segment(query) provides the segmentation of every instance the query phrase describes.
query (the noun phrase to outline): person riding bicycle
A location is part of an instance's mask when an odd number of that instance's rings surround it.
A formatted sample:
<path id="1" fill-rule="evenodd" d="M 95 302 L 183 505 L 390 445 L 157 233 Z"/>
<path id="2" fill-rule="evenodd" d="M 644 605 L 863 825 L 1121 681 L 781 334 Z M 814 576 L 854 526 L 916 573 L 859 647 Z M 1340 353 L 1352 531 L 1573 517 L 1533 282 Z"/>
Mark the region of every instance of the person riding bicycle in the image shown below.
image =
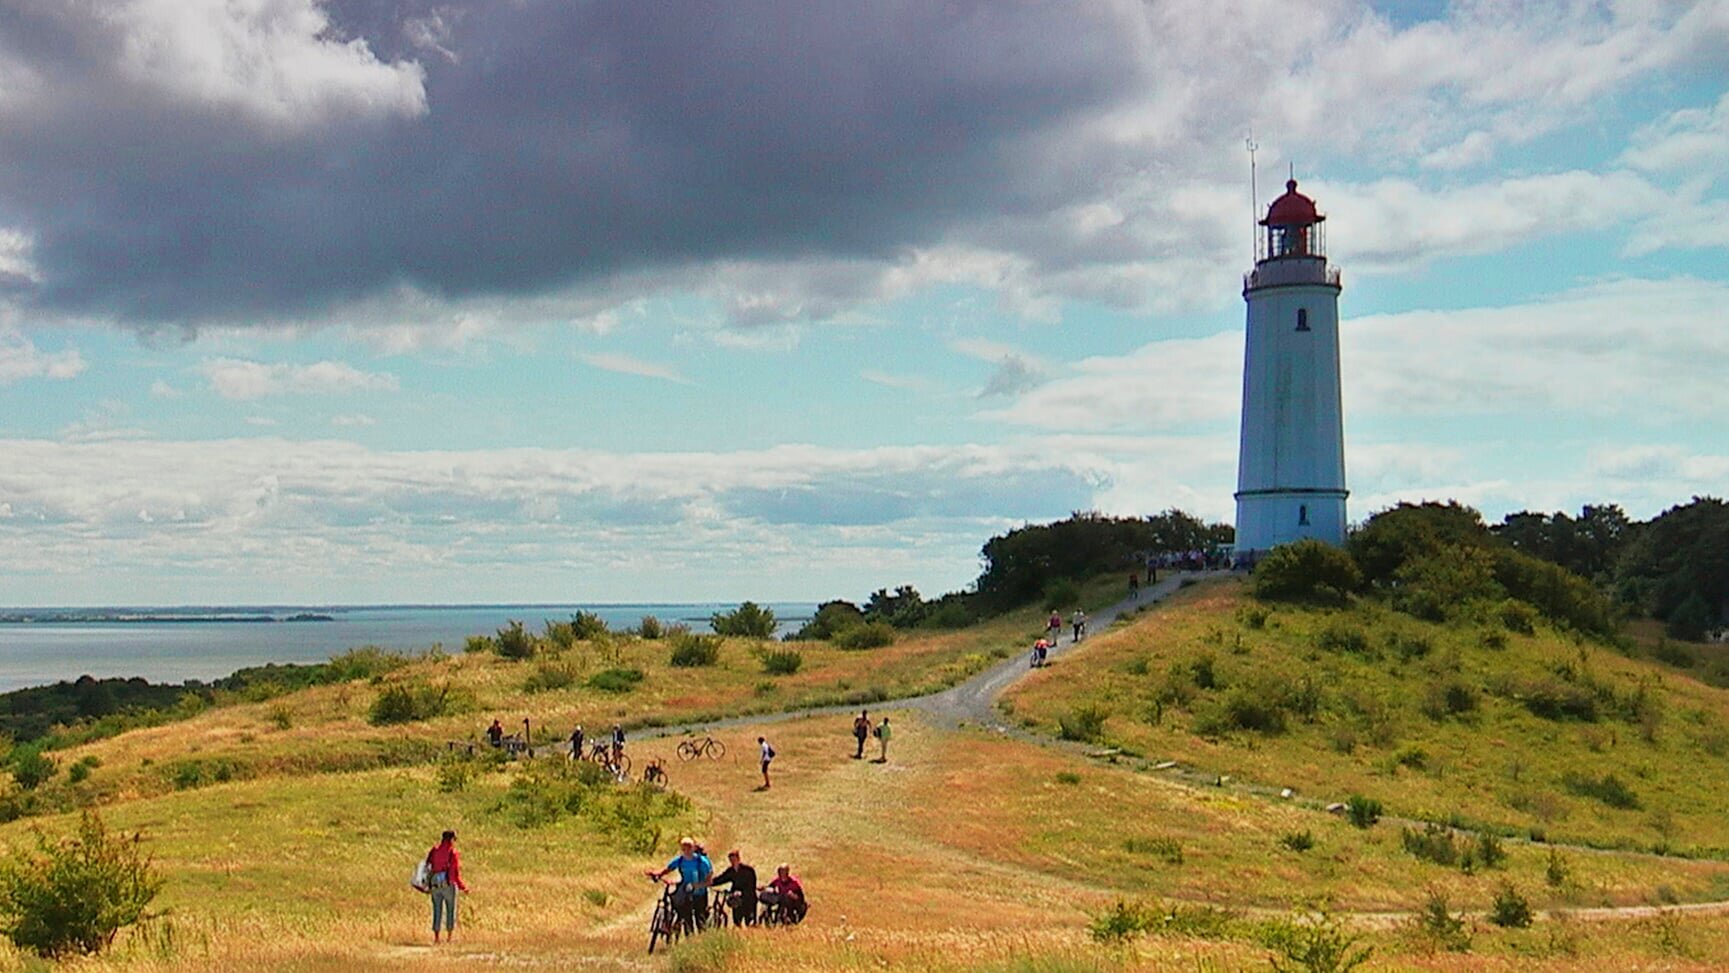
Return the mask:
<path id="1" fill-rule="evenodd" d="M 760 892 L 759 899 L 766 908 L 774 911 L 782 922 L 795 923 L 800 922 L 808 910 L 808 906 L 802 884 L 790 874 L 790 865 L 783 863 L 777 867 L 776 877 Z"/>
<path id="2" fill-rule="evenodd" d="M 731 913 L 733 925 L 754 925 L 757 920 L 758 902 L 757 873 L 753 866 L 742 862 L 740 853 L 737 849 L 727 852 L 728 868 L 713 876 L 706 884 L 710 887 L 726 885 L 730 887 L 725 899 L 726 904 Z"/>
<path id="3" fill-rule="evenodd" d="M 680 881 L 673 891 L 672 896 L 676 916 L 686 931 L 691 931 L 707 922 L 707 886 L 712 873 L 712 864 L 692 838 L 685 837 L 680 840 L 680 854 L 659 871 L 647 870 L 644 874 L 657 881 L 664 880 L 665 876 L 675 871 L 679 873 Z"/>

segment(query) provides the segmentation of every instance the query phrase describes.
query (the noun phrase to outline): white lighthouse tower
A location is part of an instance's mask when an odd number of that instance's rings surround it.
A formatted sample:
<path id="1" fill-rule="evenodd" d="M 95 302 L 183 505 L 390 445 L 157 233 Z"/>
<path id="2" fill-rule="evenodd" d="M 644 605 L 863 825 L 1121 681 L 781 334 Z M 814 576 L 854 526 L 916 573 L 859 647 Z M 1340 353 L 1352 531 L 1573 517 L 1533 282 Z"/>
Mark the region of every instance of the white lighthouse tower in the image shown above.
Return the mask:
<path id="1" fill-rule="evenodd" d="M 1326 263 L 1323 220 L 1312 199 L 1298 192 L 1294 178 L 1260 221 L 1266 232 L 1257 236 L 1256 264 L 1243 280 L 1247 319 L 1235 545 L 1239 553 L 1261 552 L 1307 536 L 1338 545 L 1345 539 L 1347 493 L 1344 466 L 1338 323 L 1339 271 Z"/>

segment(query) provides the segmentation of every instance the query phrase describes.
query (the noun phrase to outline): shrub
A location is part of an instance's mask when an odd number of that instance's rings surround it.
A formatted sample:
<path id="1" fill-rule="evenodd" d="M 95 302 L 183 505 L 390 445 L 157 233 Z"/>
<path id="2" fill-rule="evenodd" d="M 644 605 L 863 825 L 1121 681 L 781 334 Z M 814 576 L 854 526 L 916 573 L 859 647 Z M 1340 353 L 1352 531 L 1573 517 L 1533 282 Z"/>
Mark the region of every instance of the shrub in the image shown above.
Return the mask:
<path id="1" fill-rule="evenodd" d="M 531 693 L 568 689 L 576 684 L 579 674 L 576 666 L 568 663 L 550 663 L 544 662 L 537 665 L 524 682 L 524 691 Z"/>
<path id="2" fill-rule="evenodd" d="M 813 617 L 796 632 L 795 638 L 803 640 L 828 640 L 845 630 L 864 624 L 864 615 L 857 605 L 845 600 L 834 600 L 820 604 Z"/>
<path id="3" fill-rule="evenodd" d="M 1068 611 L 1080 603 L 1082 593 L 1078 584 L 1070 578 L 1057 578 L 1048 583 L 1044 586 L 1042 607 L 1046 611 Z"/>
<path id="4" fill-rule="evenodd" d="M 1075 786 L 1080 784 L 1082 779 L 1079 774 L 1068 771 L 1061 771 L 1055 774 L 1055 779 L 1057 783 L 1067 786 Z"/>
<path id="5" fill-rule="evenodd" d="M 711 635 L 700 635 L 685 633 L 674 638 L 669 659 L 670 664 L 675 667 L 690 668 L 714 666 L 718 662 L 721 648 L 721 640 L 719 636 Z"/>
<path id="6" fill-rule="evenodd" d="M 1479 705 L 1479 693 L 1474 687 L 1460 679 L 1454 678 L 1428 684 L 1425 690 L 1425 695 L 1420 707 L 1424 714 L 1437 721 L 1453 716 L 1465 715 L 1476 710 Z"/>
<path id="7" fill-rule="evenodd" d="M 1428 893 L 1424 904 L 1414 918 L 1414 929 L 1420 937 L 1431 942 L 1440 948 L 1453 952 L 1467 952 L 1470 947 L 1470 936 L 1463 916 L 1454 914 L 1444 893 L 1432 888 Z"/>
<path id="8" fill-rule="evenodd" d="M 1272 952 L 1270 962 L 1273 973 L 1348 973 L 1368 961 L 1373 948 L 1359 945 L 1360 937 L 1347 931 L 1336 919 L 1325 913 L 1316 915 L 1272 922 L 1263 927 L 1260 936 L 1261 944 Z"/>
<path id="9" fill-rule="evenodd" d="M 478 774 L 480 767 L 480 761 L 459 752 L 452 751 L 446 754 L 440 759 L 435 774 L 439 790 L 446 793 L 463 792 Z"/>
<path id="10" fill-rule="evenodd" d="M 1486 869 L 1492 869 L 1500 867 L 1506 860 L 1507 854 L 1501 840 L 1493 834 L 1486 832 L 1481 832 L 1477 837 L 1474 851 L 1476 862 Z"/>
<path id="11" fill-rule="evenodd" d="M 68 781 L 73 784 L 81 783 L 89 778 L 90 768 L 87 764 L 80 762 L 74 764 L 68 768 Z"/>
<path id="12" fill-rule="evenodd" d="M 369 710 L 368 719 L 374 725 L 386 725 L 422 721 L 443 715 L 450 710 L 450 693 L 448 685 L 436 688 L 428 686 L 414 687 L 398 685 L 388 687 L 375 699 Z"/>
<path id="13" fill-rule="evenodd" d="M 1599 719 L 1598 701 L 1596 695 L 1584 687 L 1546 677 L 1529 681 L 1515 688 L 1515 697 L 1531 713 L 1542 718 L 1558 721 L 1570 719 L 1593 723 Z"/>
<path id="14" fill-rule="evenodd" d="M 496 635 L 491 641 L 492 648 L 500 656 L 507 659 L 521 660 L 531 658 L 535 652 L 535 640 L 525 629 L 521 620 L 512 620 L 503 628 L 499 629 Z"/>
<path id="15" fill-rule="evenodd" d="M 1315 844 L 1311 830 L 1306 830 L 1289 832 L 1279 838 L 1279 844 L 1288 850 L 1300 853 L 1311 850 Z"/>
<path id="16" fill-rule="evenodd" d="M 574 638 L 580 641 L 593 641 L 606 638 L 610 635 L 610 629 L 606 622 L 595 612 L 580 610 L 571 617 L 570 626 Z"/>
<path id="17" fill-rule="evenodd" d="M 1571 792 L 1579 796 L 1595 799 L 1610 807 L 1627 810 L 1638 810 L 1641 805 L 1639 798 L 1623 781 L 1612 773 L 1607 773 L 1598 779 L 1574 772 L 1570 772 L 1563 776 L 1562 783 Z"/>
<path id="18" fill-rule="evenodd" d="M 1549 887 L 1558 889 L 1564 887 L 1568 882 L 1571 876 L 1570 869 L 1565 860 L 1557 849 L 1551 848 L 1548 855 L 1545 870 L 1545 881 Z"/>
<path id="19" fill-rule="evenodd" d="M 1449 867 L 1459 864 L 1460 853 L 1451 830 L 1438 824 L 1430 823 L 1425 826 L 1421 832 L 1408 828 L 1401 829 L 1401 845 L 1406 852 L 1422 860 Z"/>
<path id="20" fill-rule="evenodd" d="M 776 619 L 773 610 L 746 600 L 731 612 L 715 612 L 710 620 L 714 632 L 719 635 L 763 639 L 772 637 L 776 627 Z"/>
<path id="21" fill-rule="evenodd" d="M 764 673 L 771 675 L 793 675 L 801 668 L 803 660 L 802 654 L 796 650 L 784 649 L 770 651 L 763 654 L 761 660 Z"/>
<path id="22" fill-rule="evenodd" d="M 1059 717 L 1059 735 L 1061 739 L 1091 743 L 1097 743 L 1102 740 L 1104 724 L 1111 712 L 1095 704 L 1087 704 L 1072 709 L 1066 714 Z"/>
<path id="23" fill-rule="evenodd" d="M 885 621 L 872 621 L 840 631 L 832 640 L 837 647 L 848 650 L 864 650 L 888 646 L 895 641 L 896 635 L 894 627 Z"/>
<path id="24" fill-rule="evenodd" d="M 1365 631 L 1360 627 L 1340 621 L 1335 621 L 1326 625 L 1316 635 L 1316 645 L 1325 650 L 1352 654 L 1373 658 L 1375 654 Z"/>
<path id="25" fill-rule="evenodd" d="M 1103 943 L 1120 943 L 1148 931 L 1156 921 L 1153 911 L 1142 905 L 1119 899 L 1111 908 L 1093 917 L 1088 924 L 1088 932 L 1094 940 Z"/>
<path id="26" fill-rule="evenodd" d="M 1528 900 L 1510 883 L 1503 882 L 1494 898 L 1488 917 L 1490 922 L 1502 928 L 1528 928 L 1534 920 L 1534 913 Z"/>
<path id="27" fill-rule="evenodd" d="M 658 640 L 665 636 L 665 631 L 659 619 L 653 615 L 644 615 L 641 620 L 637 629 L 638 636 L 646 640 Z"/>
<path id="28" fill-rule="evenodd" d="M 1124 840 L 1124 850 L 1132 854 L 1154 857 L 1167 864 L 1180 865 L 1185 861 L 1181 842 L 1177 839 L 1165 836 L 1133 837 Z"/>
<path id="29" fill-rule="evenodd" d="M 1378 800 L 1355 794 L 1348 796 L 1346 803 L 1346 817 L 1355 826 L 1362 829 L 1370 828 L 1378 822 L 1384 811 L 1382 803 Z"/>
<path id="30" fill-rule="evenodd" d="M 481 635 L 470 635 L 465 639 L 464 649 L 465 653 L 480 653 L 494 651 L 493 641 L 489 636 Z"/>
<path id="31" fill-rule="evenodd" d="M 619 694 L 631 692 L 644 680 L 645 676 L 641 669 L 616 667 L 599 671 L 589 678 L 586 684 L 589 688 L 608 693 Z"/>
<path id="32" fill-rule="evenodd" d="M 1343 550 L 1314 539 L 1305 539 L 1273 548 L 1253 569 L 1254 593 L 1261 598 L 1284 600 L 1324 600 L 1342 602 L 1362 585 L 1362 575 L 1353 559 Z"/>
<path id="33" fill-rule="evenodd" d="M 0 930 L 15 944 L 45 957 L 60 957 L 75 953 L 94 954 L 109 947 L 120 929 L 138 922 L 163 884 L 149 860 L 143 856 L 140 837 L 111 834 L 95 811 L 85 810 L 75 836 L 57 843 L 37 833 L 38 855 L 15 855 L 0 863 Z"/>
<path id="34" fill-rule="evenodd" d="M 273 705 L 267 713 L 267 720 L 279 730 L 291 729 L 293 722 L 292 712 L 282 705 Z"/>
<path id="35" fill-rule="evenodd" d="M 691 809 L 689 801 L 676 793 L 642 785 L 618 787 L 602 766 L 584 761 L 542 760 L 524 763 L 493 810 L 519 827 L 532 828 L 551 824 L 563 818 L 579 814 L 600 838 L 624 851 L 646 854 L 658 847 L 665 826 Z"/>
<path id="36" fill-rule="evenodd" d="M 57 762 L 42 752 L 40 746 L 21 746 L 14 749 L 8 758 L 12 775 L 19 787 L 24 790 L 33 790 L 50 780 L 58 770 Z"/>
<path id="37" fill-rule="evenodd" d="M 1208 905 L 1168 905 L 1157 902 L 1139 903 L 1118 900 L 1112 907 L 1088 921 L 1089 933 L 1096 942 L 1121 943 L 1134 936 L 1145 934 L 1207 940 L 1226 939 L 1237 915 L 1231 911 Z"/>
<path id="38" fill-rule="evenodd" d="M 1509 599 L 1503 602 L 1499 610 L 1499 617 L 1503 626 L 1509 631 L 1525 635 L 1534 635 L 1538 616 L 1536 611 L 1523 602 Z"/>

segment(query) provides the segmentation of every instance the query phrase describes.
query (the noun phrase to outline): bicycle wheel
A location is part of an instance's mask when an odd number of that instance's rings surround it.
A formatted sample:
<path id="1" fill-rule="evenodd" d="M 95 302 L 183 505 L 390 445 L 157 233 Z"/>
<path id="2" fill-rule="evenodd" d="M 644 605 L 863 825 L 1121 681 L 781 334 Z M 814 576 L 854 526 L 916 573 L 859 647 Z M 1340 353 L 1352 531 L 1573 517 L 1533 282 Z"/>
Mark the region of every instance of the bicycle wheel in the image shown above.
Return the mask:
<path id="1" fill-rule="evenodd" d="M 718 760 L 723 758 L 726 752 L 725 745 L 718 740 L 712 738 L 708 740 L 707 749 L 707 754 L 710 759 Z"/>
<path id="2" fill-rule="evenodd" d="M 621 753 L 618 757 L 616 763 L 617 771 L 623 776 L 628 777 L 632 766 L 631 760 L 628 754 Z"/>
<path id="3" fill-rule="evenodd" d="M 693 759 L 699 754 L 699 748 L 688 739 L 679 743 L 677 749 L 677 753 L 681 760 L 688 761 Z"/>
<path id="4" fill-rule="evenodd" d="M 648 948 L 648 953 L 653 954 L 658 941 L 670 937 L 673 927 L 672 918 L 669 913 L 667 903 L 664 898 L 657 905 L 651 921 L 650 938 Z"/>

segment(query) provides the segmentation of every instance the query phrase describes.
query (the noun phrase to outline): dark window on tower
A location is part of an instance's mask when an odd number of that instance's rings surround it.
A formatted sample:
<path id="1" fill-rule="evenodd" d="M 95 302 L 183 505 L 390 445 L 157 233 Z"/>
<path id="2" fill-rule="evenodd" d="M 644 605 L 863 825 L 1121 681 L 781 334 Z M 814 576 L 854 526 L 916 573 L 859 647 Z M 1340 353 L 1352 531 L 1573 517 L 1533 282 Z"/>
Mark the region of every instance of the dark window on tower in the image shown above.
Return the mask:
<path id="1" fill-rule="evenodd" d="M 1297 313 L 1297 321 L 1296 330 L 1300 332 L 1306 332 L 1311 330 L 1308 323 L 1308 317 L 1306 308 L 1300 308 Z"/>
<path id="2" fill-rule="evenodd" d="M 1300 505 L 1299 510 L 1299 526 L 1306 526 L 1310 525 L 1307 505 Z"/>

